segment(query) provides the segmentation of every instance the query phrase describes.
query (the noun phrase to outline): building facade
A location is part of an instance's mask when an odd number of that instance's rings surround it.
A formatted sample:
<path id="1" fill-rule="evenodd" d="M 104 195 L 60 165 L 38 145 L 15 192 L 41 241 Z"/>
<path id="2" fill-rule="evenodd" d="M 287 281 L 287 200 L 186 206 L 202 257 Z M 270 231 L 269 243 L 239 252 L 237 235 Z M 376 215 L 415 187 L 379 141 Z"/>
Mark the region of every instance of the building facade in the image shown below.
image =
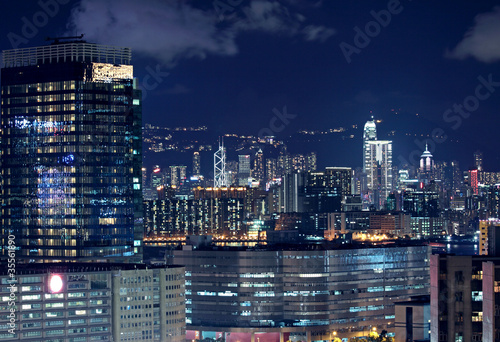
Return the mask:
<path id="1" fill-rule="evenodd" d="M 431 295 L 431 342 L 482 341 L 500 341 L 500 313 L 498 309 L 500 302 L 500 258 L 485 256 L 468 256 L 432 255 L 430 267 Z"/>
<path id="2" fill-rule="evenodd" d="M 393 189 L 392 151 L 392 141 L 383 140 L 367 141 L 367 149 L 369 153 L 368 165 L 366 165 L 367 185 L 370 196 L 370 202 L 375 205 L 376 208 L 384 208 L 387 198 Z"/>
<path id="3" fill-rule="evenodd" d="M 2 200 L 1 226 L 2 236 L 15 235 L 17 244 L 21 249 L 18 258 L 27 261 L 99 260 L 104 261 L 116 260 L 141 261 L 142 220 L 135 215 L 142 211 L 141 190 L 141 92 L 134 88 L 130 49 L 91 44 L 83 41 L 77 41 L 30 48 L 3 51 L 1 132 Z M 4 238 L 2 245 L 7 246 Z"/>
<path id="4" fill-rule="evenodd" d="M 110 263 L 94 266 L 88 263 L 54 264 L 47 263 L 43 265 L 17 265 L 15 277 L 11 277 L 7 267 L 3 267 L 0 276 L 0 292 L 2 309 L 0 323 L 0 341 L 29 341 L 76 342 L 99 341 L 162 341 L 185 342 L 185 328 L 184 267 L 148 267 L 137 264 L 118 264 Z"/>
<path id="5" fill-rule="evenodd" d="M 395 309 L 393 302 L 407 299 L 411 296 L 429 294 L 429 281 L 428 274 L 429 248 L 424 246 L 356 249 L 318 250 L 304 246 L 293 250 L 277 249 L 253 249 L 227 250 L 210 248 L 193 250 L 188 248 L 173 251 L 171 263 L 186 266 L 186 301 L 187 339 L 202 338 L 212 336 L 231 335 L 229 341 L 251 341 L 252 335 L 255 342 L 258 333 L 266 333 L 267 341 L 283 341 L 298 339 L 310 341 L 320 341 L 329 340 L 335 330 L 339 337 L 365 336 L 375 327 L 381 332 L 384 328 L 393 334 Z"/>

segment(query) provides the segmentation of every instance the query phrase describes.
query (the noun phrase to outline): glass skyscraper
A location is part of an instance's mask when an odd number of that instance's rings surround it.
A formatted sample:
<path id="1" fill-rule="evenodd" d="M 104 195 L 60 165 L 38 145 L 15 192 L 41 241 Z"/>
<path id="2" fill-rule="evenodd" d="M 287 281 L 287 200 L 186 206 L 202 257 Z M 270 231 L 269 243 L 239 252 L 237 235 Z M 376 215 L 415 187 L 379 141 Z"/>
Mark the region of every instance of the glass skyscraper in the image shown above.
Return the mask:
<path id="1" fill-rule="evenodd" d="M 141 91 L 134 88 L 130 49 L 93 44 L 82 41 L 56 42 L 51 45 L 4 51 L 1 85 L 2 97 L 1 128 L 1 174 L 2 178 L 1 203 L 2 257 L 6 256 L 7 236 L 15 237 L 15 244 L 18 248 L 17 258 L 27 262 L 62 261 L 138 261 L 142 260 L 141 139 Z"/>
<path id="2" fill-rule="evenodd" d="M 363 135 L 363 173 L 369 173 L 368 169 L 370 166 L 370 149 L 368 141 L 373 141 L 377 140 L 377 134 L 375 121 L 372 116 L 371 120 L 367 121 L 364 126 Z"/>

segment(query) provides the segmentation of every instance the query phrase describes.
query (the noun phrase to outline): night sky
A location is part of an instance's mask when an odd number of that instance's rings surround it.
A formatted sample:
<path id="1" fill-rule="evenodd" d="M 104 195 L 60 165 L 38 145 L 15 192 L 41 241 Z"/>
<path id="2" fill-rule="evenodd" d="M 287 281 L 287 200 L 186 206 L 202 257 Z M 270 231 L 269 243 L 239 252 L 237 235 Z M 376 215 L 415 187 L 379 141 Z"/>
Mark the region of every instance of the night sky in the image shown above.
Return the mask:
<path id="1" fill-rule="evenodd" d="M 480 149 L 485 153 L 485 170 L 499 171 L 498 140 L 500 105 L 500 6 L 497 1 L 402 1 L 234 0 L 199 1 L 131 0 L 43 0 L 39 1 L 3 1 L 0 5 L 0 50 L 45 45 L 45 37 L 84 34 L 88 42 L 132 47 L 134 72 L 145 91 L 142 121 L 170 127 L 178 126 L 205 125 L 216 134 L 230 133 L 258 135 L 263 128 L 270 128 L 270 120 L 286 106 L 290 117 L 277 136 L 291 135 L 300 129 L 321 130 L 358 125 L 352 132 L 359 141 L 359 151 L 349 151 L 336 144 L 326 164 L 361 164 L 361 128 L 371 114 L 383 121 L 378 125 L 379 139 L 393 139 L 397 155 L 407 159 L 419 146 L 414 141 L 416 134 L 420 140 L 434 132 L 447 137 L 447 141 L 436 144 L 435 157 L 439 160 L 460 159 L 463 169 L 472 166 L 472 151 Z"/>

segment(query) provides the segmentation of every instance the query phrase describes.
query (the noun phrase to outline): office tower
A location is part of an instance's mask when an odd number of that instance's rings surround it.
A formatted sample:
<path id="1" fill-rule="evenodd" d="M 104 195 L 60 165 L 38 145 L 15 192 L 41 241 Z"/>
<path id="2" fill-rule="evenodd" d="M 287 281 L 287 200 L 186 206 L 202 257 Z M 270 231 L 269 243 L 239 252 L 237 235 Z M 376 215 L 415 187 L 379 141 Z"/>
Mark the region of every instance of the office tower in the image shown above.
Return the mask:
<path id="1" fill-rule="evenodd" d="M 226 164 L 226 179 L 228 183 L 228 186 L 233 186 L 238 185 L 238 162 L 236 161 L 227 161 Z"/>
<path id="2" fill-rule="evenodd" d="M 324 174 L 328 176 L 328 182 L 329 186 L 335 186 L 340 188 L 343 202 L 349 196 L 353 194 L 352 190 L 352 186 L 354 174 L 354 171 L 349 167 L 327 167 Z"/>
<path id="3" fill-rule="evenodd" d="M 219 188 L 228 186 L 227 174 L 226 169 L 226 151 L 224 145 L 223 140 L 219 142 L 219 146 L 218 150 L 214 154 L 214 187 Z"/>
<path id="4" fill-rule="evenodd" d="M 252 171 L 252 178 L 253 178 L 261 182 L 264 180 L 264 166 L 263 153 L 261 149 L 259 149 L 255 156 L 254 163 L 254 167 Z"/>
<path id="5" fill-rule="evenodd" d="M 380 140 L 376 140 L 374 141 L 366 141 L 367 151 L 369 152 L 366 166 L 367 180 L 367 186 L 371 196 L 370 201 L 373 204 L 378 208 L 383 208 L 387 198 L 393 189 L 392 172 L 392 141 Z"/>
<path id="6" fill-rule="evenodd" d="M 486 205 L 489 217 L 500 219 L 500 184 L 495 184 L 497 185 L 492 185 L 488 186 L 485 190 L 486 201 Z"/>
<path id="7" fill-rule="evenodd" d="M 420 172 L 424 173 L 425 172 L 430 172 L 433 170 L 434 166 L 434 162 L 433 157 L 429 150 L 428 151 L 428 146 L 426 143 L 426 148 L 422 155 L 421 154 L 420 163 Z"/>
<path id="8" fill-rule="evenodd" d="M 289 174 L 292 173 L 292 159 L 289 154 L 288 154 L 286 145 L 283 145 L 280 150 L 277 163 L 277 172 L 279 177 L 283 177 L 285 174 Z"/>
<path id="9" fill-rule="evenodd" d="M 141 192 L 141 92 L 134 88 L 130 49 L 93 44 L 82 41 L 61 42 L 56 40 L 52 45 L 3 51 L 1 137 L 3 153 L 1 159 L 3 182 L 1 197 L 2 205 L 1 224 L 2 236 L 14 235 L 19 248 L 17 259 L 25 261 L 99 261 L 140 260 L 141 230 L 142 221 L 140 217 L 134 217 Z"/>
<path id="10" fill-rule="evenodd" d="M 452 176 L 452 190 L 455 191 L 459 191 L 462 189 L 464 181 L 458 161 L 453 161 L 451 162 Z"/>
<path id="11" fill-rule="evenodd" d="M 424 152 L 422 154 L 420 158 L 420 166 L 418 171 L 418 175 L 419 181 L 424 182 L 422 183 L 427 184 L 435 178 L 434 171 L 435 167 L 433 157 L 429 150 L 428 151 L 428 146 L 426 143 L 426 148 Z"/>
<path id="12" fill-rule="evenodd" d="M 186 166 L 185 166 L 173 165 L 175 166 L 170 166 L 170 185 L 174 186 L 178 186 L 180 185 L 182 181 L 186 179 Z"/>
<path id="13" fill-rule="evenodd" d="M 278 177 L 277 162 L 278 161 L 274 158 L 270 158 L 266 159 L 266 181 L 269 182 Z"/>
<path id="14" fill-rule="evenodd" d="M 157 164 L 153 169 L 150 179 L 151 184 L 151 188 L 154 190 L 158 187 L 163 185 L 165 184 L 164 179 L 164 177 L 161 169 Z"/>
<path id="15" fill-rule="evenodd" d="M 147 169 L 146 167 L 142 167 L 141 172 L 142 170 L 142 185 L 143 191 L 147 186 Z"/>
<path id="16" fill-rule="evenodd" d="M 474 155 L 474 167 L 479 171 L 483 171 L 483 154 L 482 152 L 478 150 L 479 151 L 474 152 L 473 157 Z"/>
<path id="17" fill-rule="evenodd" d="M 469 170 L 468 175 L 469 180 L 469 184 L 473 191 L 474 196 L 479 194 L 478 181 L 478 170 L 476 169 L 472 169 L 474 170 Z"/>
<path id="18" fill-rule="evenodd" d="M 316 152 L 312 152 L 306 155 L 306 171 L 316 171 L 317 169 L 317 156 Z"/>
<path id="19" fill-rule="evenodd" d="M 364 126 L 363 135 L 363 172 L 368 173 L 368 169 L 371 164 L 370 159 L 370 148 L 368 144 L 368 141 L 373 141 L 377 140 L 376 124 L 375 123 L 372 116 L 371 120 L 367 121 Z"/>
<path id="20" fill-rule="evenodd" d="M 185 268 L 176 266 L 153 266 L 141 264 L 132 264 L 110 263 L 95 265 L 91 263 L 46 263 L 17 265 L 16 270 L 16 298 L 12 300 L 16 305 L 14 334 L 9 333 L 7 328 L 0 332 L 0 340 L 5 341 L 56 341 L 60 342 L 91 341 L 158 341 L 185 342 Z M 11 284 L 6 265 L 0 269 L 0 283 Z M 11 290 L 9 286 L 5 285 L 0 288 L 0 297 L 8 298 Z M 2 315 L 7 316 L 6 310 Z"/>
<path id="21" fill-rule="evenodd" d="M 288 213 L 295 212 L 303 212 L 304 189 L 307 184 L 307 173 L 293 173 L 291 174 L 287 174 L 282 178 L 282 182 L 280 186 L 280 190 L 279 194 L 280 198 L 280 203 L 282 203 L 282 207 L 280 208 L 280 212 Z"/>
<path id="22" fill-rule="evenodd" d="M 201 166 L 200 153 L 197 151 L 196 150 L 193 154 L 193 175 L 200 175 L 201 173 Z"/>
<path id="23" fill-rule="evenodd" d="M 238 158 L 239 162 L 238 163 L 238 185 L 240 186 L 244 186 L 248 185 L 249 181 L 248 180 L 250 176 L 250 155 L 239 155 Z"/>
<path id="24" fill-rule="evenodd" d="M 389 332 L 394 332 L 395 301 L 402 301 L 418 295 L 429 294 L 429 257 L 430 249 L 426 246 L 403 246 L 372 248 L 313 249 L 308 246 L 296 245 L 292 247 L 281 247 L 252 249 L 244 247 L 230 250 L 211 246 L 193 249 L 173 250 L 171 264 L 186 266 L 186 340 L 210 338 L 223 335 L 226 341 L 285 341 L 331 341 L 331 334 L 336 330 L 338 337 L 346 340 L 351 337 L 367 336 L 374 326 L 380 332 L 385 329 Z"/>
<path id="25" fill-rule="evenodd" d="M 413 217 L 438 217 L 440 213 L 439 198 L 439 194 L 435 192 L 425 191 L 404 191 L 403 196 L 403 210 L 408 213 Z"/>
<path id="26" fill-rule="evenodd" d="M 312 213 L 325 213 L 339 211 L 341 210 L 341 204 L 343 200 L 342 192 L 343 192 L 341 179 L 337 178 L 338 174 L 334 173 L 320 172 L 312 172 L 312 171 L 305 174 L 306 180 L 306 185 L 298 189 L 298 194 L 301 199 L 298 203 L 302 202 L 302 207 L 297 208 L 299 212 Z M 348 186 L 350 189 L 350 181 Z"/>

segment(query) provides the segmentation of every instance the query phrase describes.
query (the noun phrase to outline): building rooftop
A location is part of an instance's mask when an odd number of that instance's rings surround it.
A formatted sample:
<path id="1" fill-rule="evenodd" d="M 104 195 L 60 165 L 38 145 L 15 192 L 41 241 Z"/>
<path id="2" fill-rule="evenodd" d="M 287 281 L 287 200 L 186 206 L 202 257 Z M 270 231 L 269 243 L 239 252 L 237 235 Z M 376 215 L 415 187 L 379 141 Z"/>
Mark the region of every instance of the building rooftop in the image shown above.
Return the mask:
<path id="1" fill-rule="evenodd" d="M 128 48 L 102 45 L 80 41 L 73 42 L 60 43 L 44 46 L 7 50 L 3 51 L 2 60 L 4 68 L 8 68 L 30 66 L 45 64 L 69 62 L 92 62 L 116 64 L 125 64 L 127 65 L 131 63 L 131 49 Z"/>
<path id="2" fill-rule="evenodd" d="M 55 272 L 60 273 L 70 273 L 93 272 L 98 272 L 116 270 L 130 270 L 139 269 L 137 270 L 152 269 L 164 268 L 167 266 L 161 265 L 133 264 L 131 263 L 31 263 L 29 264 L 16 264 L 15 272 L 16 276 L 34 274 L 42 274 Z M 5 275 L 10 275 L 9 270 L 6 263 L 0 266 L 0 276 Z M 177 267 L 181 267 L 174 265 L 169 265 L 168 268 Z"/>

